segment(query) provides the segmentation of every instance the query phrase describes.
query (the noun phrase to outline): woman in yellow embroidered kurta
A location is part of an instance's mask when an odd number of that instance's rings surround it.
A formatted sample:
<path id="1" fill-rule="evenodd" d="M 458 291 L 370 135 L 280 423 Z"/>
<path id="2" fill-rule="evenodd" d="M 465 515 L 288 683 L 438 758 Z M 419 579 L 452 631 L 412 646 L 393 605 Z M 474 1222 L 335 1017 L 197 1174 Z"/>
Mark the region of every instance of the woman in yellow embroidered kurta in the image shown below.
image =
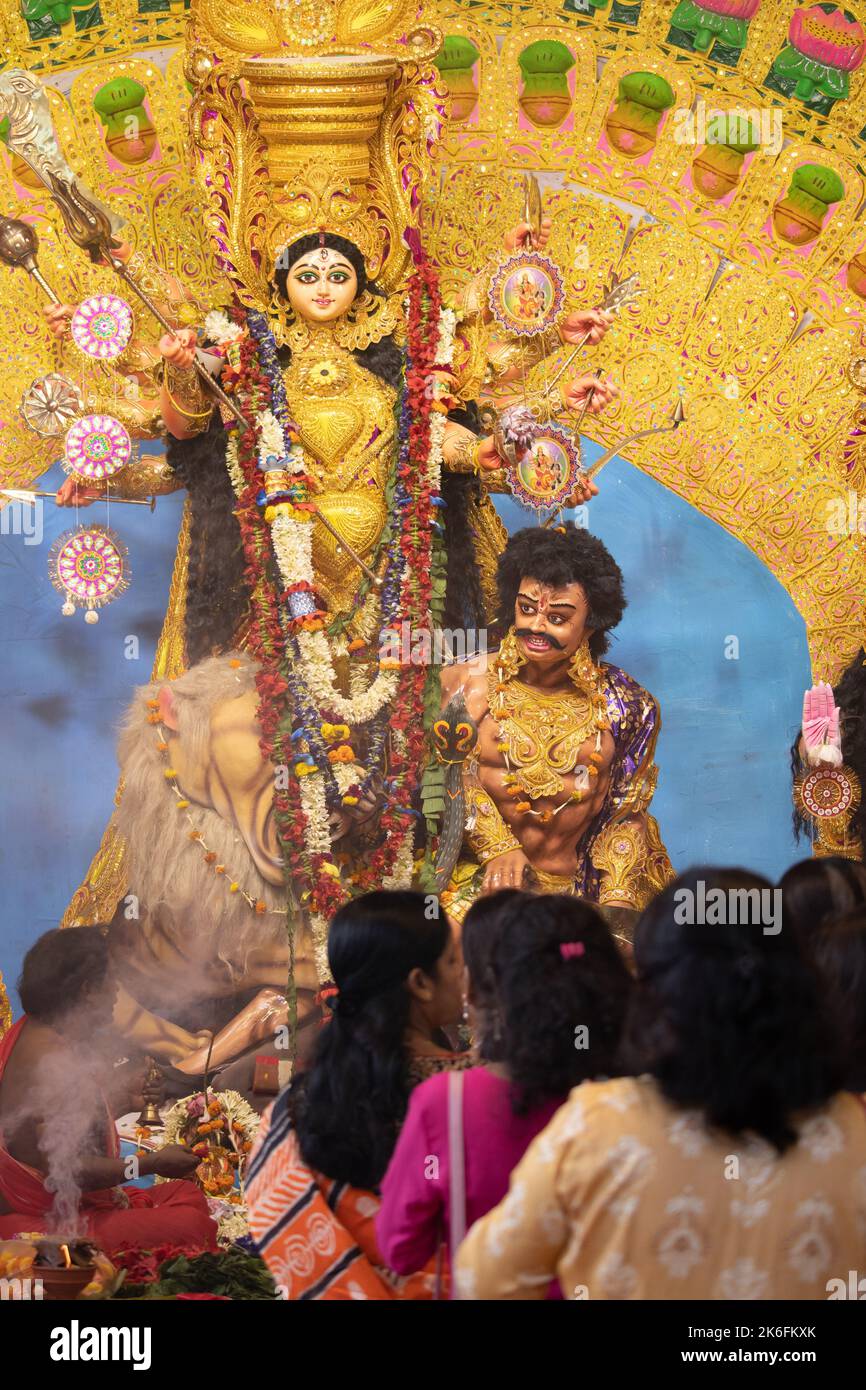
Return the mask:
<path id="1" fill-rule="evenodd" d="M 866 1209 L 866 1113 L 858 1097 L 841 1094 L 802 1122 L 799 1143 L 782 1157 L 766 1142 L 709 1134 L 698 1113 L 681 1111 L 665 1100 L 652 1077 L 583 1084 L 575 1090 L 514 1171 L 507 1199 L 472 1228 L 457 1257 L 459 1296 L 480 1299 L 544 1299 L 551 1279 L 558 1276 L 565 1298 L 616 1299 L 825 1299 L 828 1280 L 864 1266 Z"/>
<path id="2" fill-rule="evenodd" d="M 866 1110 L 859 1096 L 844 1092 L 843 1057 L 823 988 L 793 932 L 773 910 L 779 901 L 768 882 L 742 870 L 690 869 L 656 898 L 640 919 L 634 936 L 637 979 L 626 1027 L 626 1059 L 640 1075 L 577 1087 L 513 1172 L 508 1197 L 472 1228 L 455 1262 L 458 1296 L 481 1299 L 544 1299 L 550 1278 L 557 1277 L 567 1299 L 825 1299 L 830 1281 L 862 1268 L 866 1250 Z"/>

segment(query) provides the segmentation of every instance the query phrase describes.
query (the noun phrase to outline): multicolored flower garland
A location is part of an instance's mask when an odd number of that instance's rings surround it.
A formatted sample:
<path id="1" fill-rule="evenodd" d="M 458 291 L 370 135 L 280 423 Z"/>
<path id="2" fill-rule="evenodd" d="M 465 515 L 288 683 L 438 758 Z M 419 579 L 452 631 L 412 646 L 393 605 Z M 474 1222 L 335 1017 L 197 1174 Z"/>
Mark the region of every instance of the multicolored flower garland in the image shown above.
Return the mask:
<path id="1" fill-rule="evenodd" d="M 350 894 L 384 886 L 408 886 L 413 876 L 417 811 L 412 807 L 426 762 L 425 710 L 428 700 L 429 667 L 411 663 L 396 669 L 381 663 L 371 682 L 366 665 L 354 664 L 348 697 L 338 688 L 333 650 L 349 650 L 340 636 L 327 637 L 315 593 L 310 534 L 315 512 L 303 450 L 289 414 L 275 340 L 264 316 L 248 312 L 246 336 L 240 311 L 233 322 L 215 323 L 235 388 L 255 415 L 255 427 L 231 433 L 226 463 L 239 502 L 237 511 L 253 603 L 250 645 L 260 667 L 257 682 L 263 753 L 287 774 L 275 782 L 275 820 L 290 889 L 309 913 L 320 979 L 327 980 L 327 922 Z M 408 623 L 413 633 L 430 628 L 435 546 L 442 529 L 437 519 L 444 417 L 437 413 L 428 384 L 434 365 L 448 365 L 454 329 L 442 307 L 435 271 L 416 242 L 415 272 L 410 281 L 407 364 L 399 417 L 396 476 L 390 518 L 393 541 L 381 595 L 370 594 L 370 617 L 377 605 L 381 627 Z M 369 767 L 361 783 L 387 768 L 386 803 L 379 824 L 383 842 L 345 883 L 332 844 L 330 808 L 357 803 L 365 787 L 353 781 L 356 755 L 351 740 L 364 734 Z"/>

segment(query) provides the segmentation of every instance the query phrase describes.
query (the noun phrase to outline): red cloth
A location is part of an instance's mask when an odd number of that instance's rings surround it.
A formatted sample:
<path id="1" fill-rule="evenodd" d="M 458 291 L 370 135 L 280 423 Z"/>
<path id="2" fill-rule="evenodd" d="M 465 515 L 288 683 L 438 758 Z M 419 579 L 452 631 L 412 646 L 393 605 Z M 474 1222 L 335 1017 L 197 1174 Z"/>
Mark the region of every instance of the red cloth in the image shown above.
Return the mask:
<path id="1" fill-rule="evenodd" d="M 146 1190 L 128 1185 L 82 1192 L 80 1208 L 83 1231 L 103 1248 L 112 1249 L 126 1242 L 135 1245 L 150 1246 L 166 1242 L 216 1250 L 216 1226 L 210 1216 L 205 1196 L 192 1182 L 176 1180 Z M 3 1145 L 0 1132 L 0 1201 L 12 1211 L 0 1215 L 0 1238 L 7 1239 L 19 1232 L 47 1231 L 46 1219 L 53 1202 L 53 1194 L 46 1189 L 43 1173 L 16 1160 Z M 0 1040 L 0 1081 L 26 1021 L 25 1015 Z M 106 1104 L 106 1157 L 119 1157 L 119 1145 L 113 1120 Z"/>

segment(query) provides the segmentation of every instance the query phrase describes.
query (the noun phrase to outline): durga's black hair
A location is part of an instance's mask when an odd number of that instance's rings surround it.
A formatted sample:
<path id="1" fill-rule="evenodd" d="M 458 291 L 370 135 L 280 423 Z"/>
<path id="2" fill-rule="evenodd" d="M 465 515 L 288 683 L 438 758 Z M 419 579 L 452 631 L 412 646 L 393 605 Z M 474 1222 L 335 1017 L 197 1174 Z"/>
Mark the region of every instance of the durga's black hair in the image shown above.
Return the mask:
<path id="1" fill-rule="evenodd" d="M 618 624 L 627 605 L 624 592 L 622 572 L 602 542 L 588 531 L 569 522 L 560 528 L 548 529 L 537 527 L 523 529 L 511 536 L 496 567 L 500 602 L 499 621 L 505 631 L 513 624 L 515 604 L 522 580 L 530 578 L 547 585 L 559 587 L 572 583 L 581 584 L 589 606 L 586 626 L 595 629 L 588 645 L 592 656 L 596 660 L 608 650 L 608 632 Z"/>
<path id="2" fill-rule="evenodd" d="M 238 520 L 234 514 L 235 498 L 226 465 L 226 435 L 219 413 L 215 411 L 207 431 L 186 441 L 168 437 L 167 458 L 178 481 L 187 491 L 190 506 L 189 561 L 185 621 L 186 660 L 190 666 L 220 651 L 230 650 L 236 643 L 236 635 L 249 606 L 249 590 L 245 580 L 245 562 Z"/>
<path id="3" fill-rule="evenodd" d="M 861 646 L 833 689 L 834 700 L 840 711 L 840 728 L 845 763 L 858 775 L 862 784 L 866 787 L 866 666 L 864 662 L 864 650 Z M 866 796 L 850 820 L 852 835 L 859 836 L 861 842 L 866 848 Z M 791 747 L 791 762 L 792 778 L 796 778 L 803 770 L 799 749 L 799 730 Z M 799 841 L 801 835 L 809 826 L 794 808 L 792 820 L 795 841 Z"/>
<path id="4" fill-rule="evenodd" d="M 185 630 L 187 660 L 190 665 L 234 645 L 236 633 L 249 608 L 249 590 L 244 578 L 245 566 L 239 527 L 233 512 L 235 498 L 225 464 L 226 434 L 216 411 L 207 432 L 188 440 L 168 439 L 167 457 L 172 470 L 190 497 L 190 555 Z M 443 627 L 481 630 L 485 624 L 480 578 L 468 510 L 480 494 L 480 485 L 472 478 L 443 473 L 442 490 L 448 553 L 448 570 Z M 396 390 L 401 387 L 405 366 L 405 353 L 390 334 L 371 346 L 352 352 L 358 364 Z M 361 253 L 351 240 L 326 232 L 323 245 L 344 255 L 356 271 L 359 297 L 366 289 L 375 295 L 383 292 L 368 278 Z M 275 271 L 274 282 L 284 298 L 290 265 L 320 246 L 320 236 L 314 233 L 298 240 L 290 249 L 290 260 Z M 452 412 L 451 418 L 480 434 L 475 405 L 468 410 Z M 289 348 L 281 350 L 280 361 L 285 368 L 292 358 Z"/>

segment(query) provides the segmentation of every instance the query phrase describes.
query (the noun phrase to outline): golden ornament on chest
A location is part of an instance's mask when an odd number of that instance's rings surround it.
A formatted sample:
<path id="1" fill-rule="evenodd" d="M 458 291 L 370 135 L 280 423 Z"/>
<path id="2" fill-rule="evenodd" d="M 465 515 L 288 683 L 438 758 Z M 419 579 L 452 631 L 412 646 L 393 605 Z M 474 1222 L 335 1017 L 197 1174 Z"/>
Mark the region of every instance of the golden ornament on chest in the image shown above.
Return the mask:
<path id="1" fill-rule="evenodd" d="M 564 775 L 574 774 L 582 747 L 595 732 L 596 726 L 592 703 L 589 697 L 580 693 L 548 695 L 513 679 L 501 694 L 497 707 L 497 723 L 511 763 L 519 771 L 522 785 L 533 799 L 556 796 L 565 789 Z M 495 683 L 495 672 L 489 678 Z"/>
<path id="2" fill-rule="evenodd" d="M 355 443 L 359 440 L 365 421 L 364 411 L 351 399 L 344 398 L 333 400 L 310 399 L 306 401 L 300 400 L 295 408 L 295 419 L 300 431 L 302 444 L 329 470 L 336 468 Z"/>
<path id="3" fill-rule="evenodd" d="M 359 366 L 334 340 L 331 332 L 317 335 L 311 349 L 295 351 L 284 377 L 290 412 L 297 425 L 314 485 L 316 506 L 336 534 L 317 524 L 312 535 L 312 561 L 321 595 L 333 613 L 350 607 L 361 574 L 349 555 L 349 549 L 365 561 L 372 556 L 387 519 L 384 492 L 393 431 L 393 390 Z"/>
<path id="4" fill-rule="evenodd" d="M 368 494 L 357 491 L 316 494 L 316 505 L 334 529 L 361 558 L 367 560 L 373 551 L 386 521 L 386 510 L 380 494 L 370 488 Z M 344 610 L 351 602 L 360 574 L 337 538 L 320 525 L 313 532 L 312 555 L 314 571 L 321 576 L 323 593 L 332 611 Z"/>

